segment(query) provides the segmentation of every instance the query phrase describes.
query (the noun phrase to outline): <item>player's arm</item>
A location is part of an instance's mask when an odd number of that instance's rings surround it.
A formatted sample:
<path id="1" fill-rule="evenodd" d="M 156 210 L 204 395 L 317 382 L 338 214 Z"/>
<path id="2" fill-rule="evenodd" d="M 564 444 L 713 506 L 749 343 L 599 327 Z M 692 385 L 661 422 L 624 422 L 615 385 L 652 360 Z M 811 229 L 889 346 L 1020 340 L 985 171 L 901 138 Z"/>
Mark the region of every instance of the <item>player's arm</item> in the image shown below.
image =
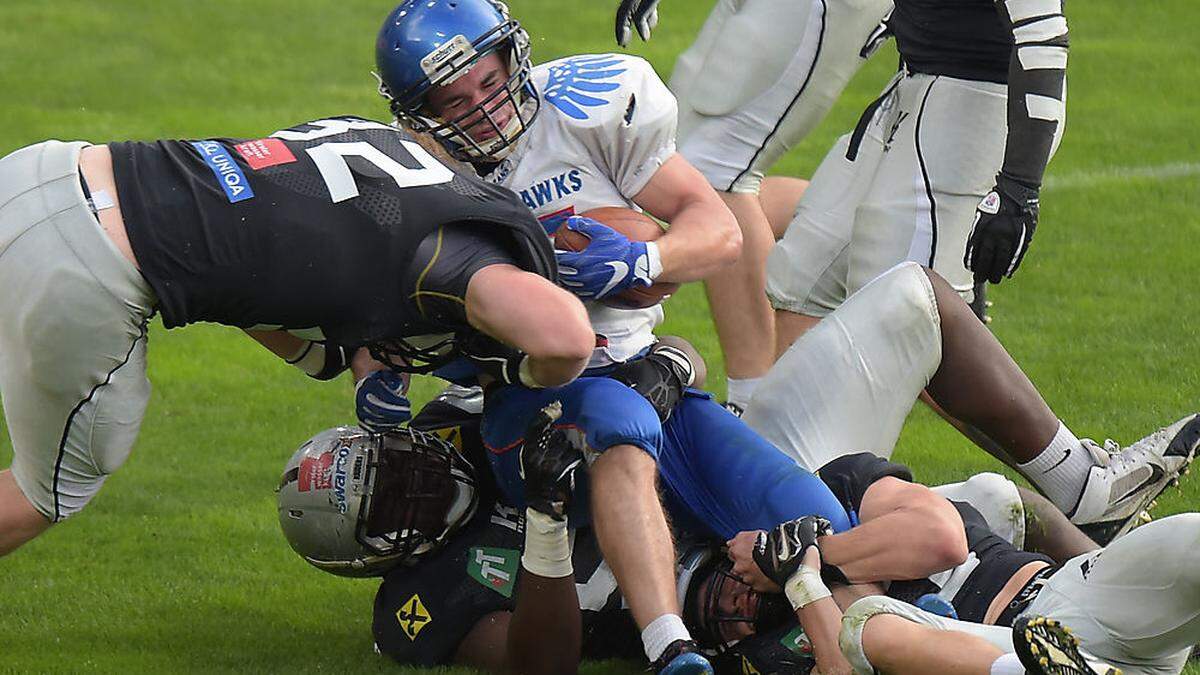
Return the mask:
<path id="1" fill-rule="evenodd" d="M 1068 30 L 1062 0 L 996 0 L 997 10 L 1012 33 L 1014 40 L 1008 79 L 1007 122 L 1008 133 L 1004 161 L 995 186 L 979 205 L 963 263 L 974 272 L 975 279 L 998 283 L 1005 277 L 1011 277 L 1020 264 L 1031 243 L 1038 221 L 1040 187 L 1056 136 L 1065 121 L 1066 71 L 1068 51 Z"/>
<path id="2" fill-rule="evenodd" d="M 468 283 L 465 302 L 468 322 L 475 328 L 491 337 L 519 350 L 527 356 L 522 361 L 523 377 L 541 386 L 559 386 L 572 380 L 583 371 L 595 346 L 595 336 L 582 303 L 573 295 L 543 277 L 506 264 L 486 266 L 474 274 Z"/>
<path id="3" fill-rule="evenodd" d="M 841 652 L 838 642 L 842 614 L 821 577 L 822 557 L 817 542 L 823 533 L 833 532 L 828 520 L 815 516 L 808 516 L 780 524 L 770 532 L 758 532 L 752 552 L 753 566 L 761 575 L 782 589 L 813 646 L 817 672 L 823 675 L 850 675 L 852 668 Z"/>
<path id="4" fill-rule="evenodd" d="M 685 159 L 677 153 L 670 156 L 654 173 L 643 189 L 634 196 L 633 201 L 653 216 L 669 224 L 669 231 L 656 241 L 662 268 L 655 280 L 674 282 L 685 282 L 703 279 L 736 261 L 741 252 L 742 236 L 735 217 L 702 175 Z"/>
<path id="5" fill-rule="evenodd" d="M 504 670 L 525 675 L 553 675 L 576 672 L 579 663 L 582 634 L 580 611 L 575 586 L 566 516 L 574 490 L 576 472 L 584 468 L 582 446 L 553 425 L 562 414 L 561 403 L 554 402 L 541 410 L 527 428 L 520 454 L 521 474 L 525 481 L 527 505 L 525 516 L 525 539 L 516 604 L 510 616 L 491 615 L 475 626 L 459 651 L 460 662 L 489 670 Z"/>
<path id="6" fill-rule="evenodd" d="M 293 365 L 311 377 L 318 380 L 330 380 L 351 367 L 351 362 L 357 356 L 353 351 L 331 342 L 316 342 L 303 339 L 282 330 L 245 330 L 248 335 L 289 364 Z M 367 350 L 358 350 L 365 354 Z"/>
<path id="7" fill-rule="evenodd" d="M 829 566 L 836 566 L 846 578 L 854 582 L 882 581 L 900 579 L 918 579 L 954 567 L 965 560 L 969 552 L 962 518 L 951 503 L 924 486 L 889 476 L 875 481 L 867 489 L 857 510 L 862 524 L 844 532 L 823 537 L 818 541 L 823 561 Z"/>

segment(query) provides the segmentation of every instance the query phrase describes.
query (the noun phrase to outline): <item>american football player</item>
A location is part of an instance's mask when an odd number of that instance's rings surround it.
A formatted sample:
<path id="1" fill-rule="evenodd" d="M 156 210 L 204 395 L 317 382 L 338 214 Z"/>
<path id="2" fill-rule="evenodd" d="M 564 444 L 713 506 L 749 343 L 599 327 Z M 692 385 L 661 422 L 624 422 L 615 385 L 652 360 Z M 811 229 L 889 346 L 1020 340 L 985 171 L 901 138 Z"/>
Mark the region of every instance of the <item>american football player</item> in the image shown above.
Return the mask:
<path id="1" fill-rule="evenodd" d="M 1110 673 L 1179 673 L 1200 636 L 1196 595 L 1200 579 L 1194 565 L 1179 564 L 1187 559 L 1186 551 L 1200 538 L 1200 513 L 1177 514 L 1145 526 L 1101 549 L 1077 537 L 1076 555 L 1066 560 L 1020 550 L 1011 540 L 992 532 L 990 520 L 968 503 L 955 501 L 972 552 L 964 564 L 924 580 L 891 583 L 884 598 L 874 594 L 852 601 L 863 592 L 845 588 L 846 582 L 877 581 L 868 570 L 830 569 L 824 547 L 850 535 L 814 535 L 782 556 L 763 557 L 762 550 L 779 552 L 779 545 L 802 528 L 798 521 L 769 533 L 742 533 L 730 544 L 731 574 L 709 582 L 705 588 L 725 599 L 697 607 L 713 624 L 720 604 L 736 597 L 742 605 L 762 602 L 741 578 L 760 590 L 775 587 L 781 577 L 789 598 L 803 594 L 790 586 L 806 586 L 811 598 L 842 586 L 838 604 L 848 607 L 844 616 L 829 602 L 823 609 L 840 620 L 841 649 L 856 673 L 929 673 L 953 666 L 965 673 Z M 871 513 L 886 512 L 887 491 L 911 477 L 905 468 L 867 454 L 842 457 L 821 470 L 822 477 L 840 498 L 862 510 L 864 526 L 850 531 L 864 534 Z M 944 600 L 953 617 L 924 610 L 910 604 L 925 592 Z M 914 553 L 922 550 L 922 529 L 913 527 L 904 530 Z M 808 581 L 790 580 L 811 546 Z M 744 635 L 757 627 L 744 622 L 723 627 Z M 882 535 L 877 540 L 895 546 L 894 536 Z M 1011 508 L 1022 509 L 1021 500 L 1005 500 Z M 1038 518 L 1053 517 L 1053 511 L 1042 511 Z M 820 637 L 808 632 L 815 648 Z M 1060 630 L 1069 625 L 1075 636 Z"/>
<path id="2" fill-rule="evenodd" d="M 625 289 L 658 281 L 685 282 L 704 278 L 738 258 L 741 238 L 734 218 L 704 179 L 675 149 L 676 103 L 647 61 L 621 54 L 576 55 L 531 67 L 528 36 L 502 4 L 485 0 L 403 2 L 386 19 L 375 46 L 381 89 L 399 123 L 436 139 L 450 155 L 471 163 L 485 180 L 514 189 L 552 234 L 559 226 L 577 230 L 591 240 L 582 252 L 559 251 L 562 284 L 585 300 L 599 341 L 587 375 L 604 374 L 608 368 L 638 359 L 654 341 L 652 330 L 663 318 L 661 306 L 637 310 L 613 309 L 602 302 Z M 530 417 L 553 399 L 563 403 L 562 424 L 574 424 L 587 434 L 590 500 L 578 500 L 579 511 L 589 510 L 601 547 L 626 591 L 650 661 L 667 664 L 676 644 L 690 650 L 675 598 L 670 537 L 655 486 L 667 446 L 719 437 L 728 418 L 702 395 L 689 393 L 675 410 L 665 429 L 653 408 L 637 392 L 608 378 L 587 378 L 555 392 L 504 384 L 489 391 L 483 431 L 502 490 L 513 504 L 524 505 L 517 452 Z M 603 205 L 643 209 L 670 226 L 664 235 L 654 242 L 632 242 L 602 224 L 572 216 Z M 768 458 L 759 464 L 765 470 L 780 459 L 766 443 L 752 441 Z M 691 479 L 691 467 L 678 466 Z"/>
<path id="3" fill-rule="evenodd" d="M 767 261 L 767 292 L 777 312 L 778 353 L 861 286 L 900 261 L 911 260 L 935 269 L 970 302 L 976 282 L 998 283 L 1017 271 L 1031 243 L 1038 221 L 1039 191 L 1045 169 L 1064 128 L 1068 33 L 1061 0 L 897 0 L 887 23 L 902 58 L 899 72 L 864 112 L 855 129 L 840 138 L 819 167 L 785 237 L 774 247 Z"/>
<path id="4" fill-rule="evenodd" d="M 788 149 L 796 146 L 824 118 L 853 75 L 882 40 L 881 21 L 892 5 L 892 0 L 718 0 L 692 45 L 678 57 L 669 85 L 679 100 L 679 150 L 708 180 L 736 216 L 743 235 L 743 252 L 736 265 L 706 279 L 706 288 L 728 372 L 727 400 L 731 409 L 745 408 L 759 379 L 775 360 L 774 314 L 765 294 L 765 264 L 775 240 L 759 196 L 764 175 Z M 657 19 L 658 0 L 622 0 L 617 11 L 617 41 L 625 47 L 634 28 L 646 40 Z"/>
<path id="5" fill-rule="evenodd" d="M 515 194 L 447 168 L 400 130 L 364 118 L 336 117 L 302 124 L 259 139 L 90 143 L 47 141 L 18 150 L 0 160 L 0 352 L 0 389 L 15 453 L 11 469 L 0 472 L 0 554 L 5 554 L 84 507 L 131 451 L 149 396 L 145 357 L 148 320 L 157 311 L 168 329 L 204 320 L 242 328 L 313 377 L 328 380 L 355 363 L 358 378 L 372 370 L 388 373 L 395 389 L 401 381 L 379 361 L 416 368 L 413 357 L 438 360 L 448 354 L 429 351 L 430 344 L 452 345 L 449 339 L 409 343 L 416 336 L 478 331 L 523 349 L 522 372 L 542 385 L 564 384 L 580 373 L 590 355 L 593 336 L 581 302 L 555 285 L 556 265 L 541 228 Z M 370 389 L 359 411 L 373 405 Z"/>
<path id="6" fill-rule="evenodd" d="M 742 420 L 811 471 L 851 449 L 889 457 L 911 406 L 924 389 L 950 415 L 974 427 L 996 443 L 1004 456 L 1061 510 L 1102 544 L 1132 528 L 1154 499 L 1178 479 L 1194 457 L 1200 434 L 1200 420 L 1192 413 L 1124 448 L 1109 440 L 1102 447 L 1089 439 L 1080 439 L 1054 413 L 1016 363 L 943 278 L 927 269 L 906 261 L 866 285 L 799 340 L 771 369 Z M 873 424 L 854 424 L 846 421 L 869 419 Z"/>
<path id="7" fill-rule="evenodd" d="M 280 522 L 290 543 L 309 563 L 332 573 L 357 576 L 387 573 L 376 600 L 375 633 L 379 650 L 404 664 L 426 665 L 461 663 L 493 670 L 557 673 L 573 671 L 579 657 L 579 637 L 573 638 L 569 613 L 584 607 L 583 654 L 637 657 L 638 630 L 622 602 L 609 603 L 618 585 L 610 567 L 602 561 L 596 539 L 587 528 L 576 529 L 573 552 L 568 540 L 566 518 L 588 475 L 581 469 L 586 448 L 581 433 L 561 424 L 562 406 L 556 402 L 541 411 L 525 432 L 525 442 L 517 449 L 527 492 L 524 509 L 505 506 L 490 471 L 472 468 L 488 461 L 479 432 L 483 398 L 473 389 L 451 387 L 423 409 L 408 428 L 373 436 L 346 427 L 323 432 L 300 448 L 286 467 L 280 494 Z M 785 461 L 772 484 L 745 501 L 755 514 L 752 520 L 766 524 L 813 509 L 847 528 L 846 516 L 832 494 L 812 475 Z M 729 538 L 730 509 L 720 494 L 711 497 L 705 516 L 715 516 L 721 528 L 704 527 L 690 502 L 695 490 L 681 494 L 676 485 L 664 485 L 664 499 L 676 531 L 710 540 Z M 681 673 L 701 657 L 683 653 L 667 667 Z M 676 464 L 687 459 L 672 448 L 663 457 Z M 721 469 L 737 473 L 740 467 L 732 454 Z M 430 432 L 455 440 L 461 451 L 437 439 Z M 584 586 L 555 582 L 568 577 Z M 570 598 L 555 597 L 564 587 Z M 533 636 L 527 646 L 521 635 Z"/>

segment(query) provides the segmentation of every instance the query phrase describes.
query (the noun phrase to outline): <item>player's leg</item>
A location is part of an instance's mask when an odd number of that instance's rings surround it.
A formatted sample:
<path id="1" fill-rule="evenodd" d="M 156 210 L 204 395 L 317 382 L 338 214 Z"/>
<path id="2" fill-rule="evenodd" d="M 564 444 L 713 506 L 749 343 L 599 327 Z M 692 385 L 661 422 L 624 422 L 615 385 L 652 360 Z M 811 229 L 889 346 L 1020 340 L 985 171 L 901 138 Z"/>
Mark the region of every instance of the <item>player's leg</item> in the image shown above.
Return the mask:
<path id="1" fill-rule="evenodd" d="M 848 3 L 843 0 L 748 0 L 740 3 L 718 2 L 694 44 L 678 60 L 670 83 L 680 102 L 680 152 L 704 174 L 736 216 L 743 234 L 743 254 L 736 265 L 705 281 L 728 371 L 729 402 L 743 408 L 757 381 L 773 363 L 774 315 L 764 296 L 765 261 L 774 239 L 767 218 L 756 198 L 764 173 L 822 119 L 863 60 L 859 51 L 890 5 L 884 0 Z"/>
<path id="2" fill-rule="evenodd" d="M 480 429 L 500 487 L 510 502 L 519 507 L 525 505 L 517 452 L 530 416 L 555 399 L 563 404 L 563 415 L 556 424 L 584 435 L 590 468 L 579 484 L 571 521 L 578 522 L 589 515 L 602 551 L 630 607 L 636 623 L 642 630 L 648 659 L 655 661 L 672 641 L 689 637 L 680 620 L 674 578 L 674 548 L 656 487 L 657 461 L 662 444 L 662 431 L 656 412 L 642 396 L 615 380 L 604 378 L 581 378 L 563 387 L 537 390 L 509 386 L 488 394 Z"/>
<path id="3" fill-rule="evenodd" d="M 664 426 L 664 445 L 659 460 L 659 472 L 664 491 L 664 498 L 677 524 L 685 528 L 698 527 L 711 536 L 727 541 L 741 531 L 768 530 L 782 522 L 809 515 L 820 515 L 828 519 L 838 532 L 851 527 L 845 509 L 822 481 L 769 443 L 740 420 L 717 405 L 707 394 L 691 391 L 686 394 Z"/>
<path id="4" fill-rule="evenodd" d="M 768 221 L 776 242 L 783 237 L 796 212 L 799 202 L 810 183 L 808 180 L 790 176 L 773 175 L 765 177 L 761 185 L 758 197 L 761 208 Z"/>
<path id="5" fill-rule="evenodd" d="M 1116 448 L 1101 449 L 1090 441 L 1080 441 L 1055 415 L 1020 368 L 945 281 L 930 272 L 941 322 L 942 342 L 941 361 L 927 388 L 931 396 L 952 416 L 976 428 L 997 442 L 1017 464 L 1019 469 L 1060 509 L 1092 536 L 1110 539 L 1135 525 L 1138 515 L 1190 462 L 1200 441 L 1200 421 L 1192 414 L 1117 453 Z"/>
<path id="6" fill-rule="evenodd" d="M 880 672 L 917 675 L 936 672 L 989 674 L 992 664 L 1005 653 L 1012 652 L 1012 633 L 1008 628 L 970 623 L 935 615 L 898 600 L 882 596 L 869 596 L 855 602 L 844 613 L 839 641 L 842 651 L 858 673 L 869 675 Z"/>
<path id="7" fill-rule="evenodd" d="M 1165 673 L 1179 672 L 1194 644 L 1200 642 L 1200 565 L 1195 564 L 1195 550 L 1200 544 L 1200 514 L 1186 513 L 1157 520 L 1136 529 L 1100 551 L 1072 559 L 1051 577 L 1025 613 L 1032 615 L 1044 615 L 1069 625 L 1079 638 L 1085 650 L 1130 672 Z"/>
<path id="8" fill-rule="evenodd" d="M 66 144 L 52 141 L 18 151 L 0 161 L 0 288 L 0 381 L 5 417 L 14 450 L 13 465 L 0 481 L 0 553 L 6 553 L 80 509 L 96 494 L 107 476 L 125 460 L 135 440 L 150 393 L 145 374 L 145 325 L 155 302 L 147 284 L 103 232 L 84 199 L 78 169 L 79 143 Z"/>
<path id="9" fill-rule="evenodd" d="M 812 472 L 846 453 L 866 451 L 889 457 L 910 408 L 940 364 L 942 337 L 932 284 L 919 266 L 909 263 L 894 268 L 862 289 L 794 343 L 769 372 L 743 418 L 749 426 Z"/>
<path id="10" fill-rule="evenodd" d="M 824 158 L 799 202 L 791 222 L 767 259 L 766 293 L 776 312 L 776 357 L 780 357 L 795 340 L 848 298 L 847 268 L 858 208 L 870 190 L 887 150 L 887 144 L 898 113 L 898 75 L 888 85 L 881 96 L 865 110 L 854 131 L 841 137 Z"/>

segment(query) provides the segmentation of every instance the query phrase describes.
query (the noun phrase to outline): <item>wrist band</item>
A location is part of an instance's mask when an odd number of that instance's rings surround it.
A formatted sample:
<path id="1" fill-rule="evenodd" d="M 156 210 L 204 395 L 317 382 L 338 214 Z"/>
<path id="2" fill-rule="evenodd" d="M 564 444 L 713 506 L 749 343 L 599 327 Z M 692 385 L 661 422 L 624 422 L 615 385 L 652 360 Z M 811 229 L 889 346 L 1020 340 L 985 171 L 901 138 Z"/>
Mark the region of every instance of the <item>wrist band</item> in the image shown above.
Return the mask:
<path id="1" fill-rule="evenodd" d="M 320 343 L 306 340 L 304 345 L 290 358 L 285 361 L 296 367 L 310 376 L 314 376 L 320 373 L 325 368 L 326 354 L 326 347 Z"/>
<path id="2" fill-rule="evenodd" d="M 525 355 L 521 359 L 518 369 L 518 379 L 521 384 L 529 388 L 544 388 L 544 385 L 540 384 L 534 377 L 531 370 L 531 360 L 529 356 Z"/>
<path id="3" fill-rule="evenodd" d="M 571 576 L 573 572 L 571 557 L 571 547 L 566 520 L 558 520 L 530 508 L 526 508 L 525 545 L 521 559 L 523 567 L 528 571 L 541 577 L 558 578 Z"/>
<path id="4" fill-rule="evenodd" d="M 660 251 L 656 242 L 646 242 L 647 266 L 647 276 L 652 280 L 657 279 L 661 274 L 663 270 Z"/>
<path id="5" fill-rule="evenodd" d="M 801 564 L 799 569 L 788 581 L 784 588 L 785 594 L 794 609 L 798 610 L 822 598 L 830 597 L 831 593 L 822 581 L 818 571 Z"/>

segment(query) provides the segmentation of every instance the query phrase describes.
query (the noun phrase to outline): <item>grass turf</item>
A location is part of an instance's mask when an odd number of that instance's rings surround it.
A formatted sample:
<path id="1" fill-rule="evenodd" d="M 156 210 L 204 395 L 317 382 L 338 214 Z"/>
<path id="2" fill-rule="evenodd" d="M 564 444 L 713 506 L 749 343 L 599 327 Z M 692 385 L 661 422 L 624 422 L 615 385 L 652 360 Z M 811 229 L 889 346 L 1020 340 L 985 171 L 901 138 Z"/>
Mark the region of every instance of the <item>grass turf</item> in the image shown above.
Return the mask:
<path id="1" fill-rule="evenodd" d="M 352 418 L 349 382 L 315 385 L 230 329 L 202 326 L 168 333 L 155 325 L 149 345 L 154 396 L 136 451 L 87 510 L 0 563 L 0 672 L 144 671 L 397 671 L 371 652 L 370 613 L 373 584 L 321 575 L 290 553 L 275 524 L 273 489 L 284 460 L 309 434 Z M 1072 35 L 1068 129 L 1044 194 L 1042 228 L 1017 280 L 992 289 L 994 330 L 1076 433 L 1129 440 L 1198 407 L 1200 346 L 1194 322 L 1200 311 L 1195 272 L 1200 203 L 1200 135 L 1193 126 L 1200 95 L 1191 84 L 1200 49 L 1183 17 L 1194 15 L 1190 0 L 1137 3 L 1095 0 L 1069 7 Z M 361 0 L 158 1 L 6 0 L 0 7 L 0 154 L 46 138 L 94 140 L 261 135 L 293 123 L 330 114 L 387 115 L 370 78 L 374 32 L 389 5 Z M 611 49 L 611 2 L 515 0 L 512 8 L 532 34 L 536 60 Z M 928 482 L 949 481 L 998 466 L 918 408 L 895 453 Z M 777 173 L 809 176 L 836 135 L 848 129 L 894 67 L 894 54 L 883 52 L 862 70 L 826 122 L 777 167 Z M 667 78 L 675 55 L 687 46 L 711 4 L 674 2 L 662 6 L 663 23 L 650 43 L 633 45 Z M 702 291 L 692 284 L 670 302 L 664 331 L 692 339 L 710 359 L 711 380 L 720 391 L 724 376 Z M 1160 514 L 1195 508 L 1199 487 L 1194 480 L 1161 501 Z M 587 673 L 640 672 L 633 664 L 590 664 Z M 0 432 L 0 467 L 12 457 L 6 433 Z M 436 389 L 434 383 L 417 383 L 419 401 Z M 1173 178 L 1155 171 L 1173 165 Z"/>

